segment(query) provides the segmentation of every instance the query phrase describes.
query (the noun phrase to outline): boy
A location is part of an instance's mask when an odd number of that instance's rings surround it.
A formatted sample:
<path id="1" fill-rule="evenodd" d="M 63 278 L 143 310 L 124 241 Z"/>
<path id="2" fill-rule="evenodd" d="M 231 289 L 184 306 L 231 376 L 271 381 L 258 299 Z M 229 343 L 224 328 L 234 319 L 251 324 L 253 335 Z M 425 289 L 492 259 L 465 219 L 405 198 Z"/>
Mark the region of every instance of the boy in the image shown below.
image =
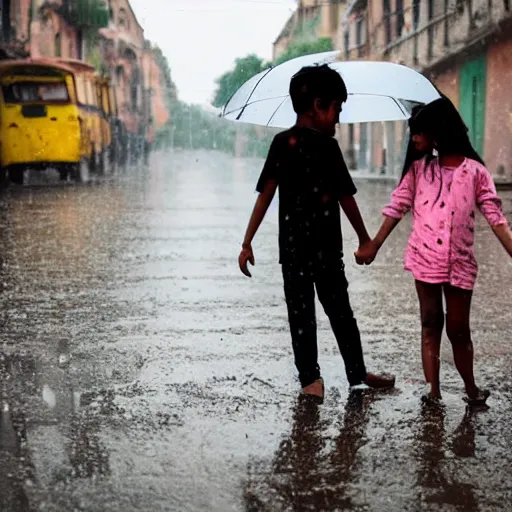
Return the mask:
<path id="1" fill-rule="evenodd" d="M 350 304 L 343 260 L 340 212 L 340 204 L 358 236 L 361 249 L 371 242 L 353 195 L 357 192 L 334 137 L 343 103 L 348 99 L 344 81 L 338 73 L 327 66 L 304 67 L 291 79 L 290 95 L 297 118 L 296 125 L 274 137 L 256 189 L 259 194 L 247 230 L 239 258 L 240 269 L 246 276 L 251 277 L 246 263 L 255 264 L 251 243 L 279 186 L 279 245 L 288 315 L 295 361 L 304 394 L 323 398 L 324 388 L 317 359 L 318 355 L 315 310 L 315 286 L 320 300 L 329 319 L 344 361 L 350 387 L 362 384 L 377 388 L 394 387 L 394 376 L 379 376 L 366 372 L 359 331 Z"/>

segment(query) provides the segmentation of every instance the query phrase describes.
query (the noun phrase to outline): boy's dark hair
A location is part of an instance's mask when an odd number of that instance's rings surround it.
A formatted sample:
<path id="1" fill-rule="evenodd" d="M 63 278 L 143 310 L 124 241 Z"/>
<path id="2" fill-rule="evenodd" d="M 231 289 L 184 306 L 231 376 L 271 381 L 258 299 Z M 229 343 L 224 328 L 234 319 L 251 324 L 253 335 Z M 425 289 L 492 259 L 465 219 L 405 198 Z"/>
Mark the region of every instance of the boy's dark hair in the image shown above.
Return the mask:
<path id="1" fill-rule="evenodd" d="M 413 162 L 425 156 L 429 159 L 434 157 L 430 154 L 421 154 L 416 150 L 412 141 L 412 136 L 421 133 L 436 141 L 438 152 L 442 154 L 458 154 L 476 161 L 485 166 L 484 162 L 473 147 L 469 138 L 468 129 L 455 106 L 444 94 L 440 98 L 430 103 L 425 106 L 414 111 L 409 122 L 410 136 L 408 148 L 402 175 L 402 179 L 408 172 Z"/>
<path id="2" fill-rule="evenodd" d="M 347 89 L 345 83 L 339 73 L 331 68 L 326 64 L 322 65 L 304 67 L 297 73 L 291 79 L 289 92 L 294 110 L 299 115 L 310 111 L 313 107 L 315 98 L 321 100 L 322 108 L 327 108 L 331 102 L 336 100 L 346 102 L 348 97 Z"/>

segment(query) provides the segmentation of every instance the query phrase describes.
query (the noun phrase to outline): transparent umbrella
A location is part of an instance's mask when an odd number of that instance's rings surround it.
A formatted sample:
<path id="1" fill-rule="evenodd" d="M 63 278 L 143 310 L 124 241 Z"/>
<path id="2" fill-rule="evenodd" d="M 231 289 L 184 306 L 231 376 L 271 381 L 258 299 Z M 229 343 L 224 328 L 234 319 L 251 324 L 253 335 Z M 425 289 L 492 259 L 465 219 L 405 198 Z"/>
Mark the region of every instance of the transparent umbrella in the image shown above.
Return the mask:
<path id="1" fill-rule="evenodd" d="M 348 89 L 348 100 L 344 106 L 340 119 L 341 123 L 350 123 L 405 120 L 409 118 L 412 108 L 416 105 L 426 104 L 441 97 L 439 92 L 427 78 L 414 70 L 405 66 L 387 62 L 355 61 L 337 61 L 340 52 L 326 52 L 296 58 L 262 72 L 250 79 L 237 90 L 223 108 L 221 117 L 242 122 L 267 126 L 285 128 L 294 124 L 296 116 L 288 93 L 291 77 L 304 66 L 326 63 L 343 77 Z"/>

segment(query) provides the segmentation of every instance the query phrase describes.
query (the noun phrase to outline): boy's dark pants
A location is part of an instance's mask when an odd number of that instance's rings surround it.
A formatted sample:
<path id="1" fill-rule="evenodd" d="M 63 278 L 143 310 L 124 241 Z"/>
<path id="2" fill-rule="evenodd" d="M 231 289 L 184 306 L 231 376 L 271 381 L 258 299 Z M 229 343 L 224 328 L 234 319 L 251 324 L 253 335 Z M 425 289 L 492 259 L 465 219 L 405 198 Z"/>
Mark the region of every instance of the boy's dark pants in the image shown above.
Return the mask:
<path id="1" fill-rule="evenodd" d="M 342 259 L 334 258 L 329 261 L 318 261 L 305 264 L 285 263 L 282 266 L 285 293 L 295 361 L 302 388 L 320 378 L 320 369 L 318 364 L 317 331 L 315 309 L 315 286 L 320 301 L 330 322 L 344 361 L 349 384 L 356 385 L 365 381 L 366 373 L 359 330 L 351 308 L 348 292 L 348 282 L 346 278 Z"/>

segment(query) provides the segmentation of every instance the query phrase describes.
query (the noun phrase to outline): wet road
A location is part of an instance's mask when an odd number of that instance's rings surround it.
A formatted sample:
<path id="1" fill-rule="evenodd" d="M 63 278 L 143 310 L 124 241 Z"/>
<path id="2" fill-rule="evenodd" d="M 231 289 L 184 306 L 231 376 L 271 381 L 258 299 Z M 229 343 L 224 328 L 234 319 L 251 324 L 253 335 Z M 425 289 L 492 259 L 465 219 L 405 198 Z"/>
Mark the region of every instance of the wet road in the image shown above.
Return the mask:
<path id="1" fill-rule="evenodd" d="M 423 391 L 417 305 L 411 278 L 401 269 L 408 224 L 402 223 L 372 268 L 359 268 L 347 258 L 353 306 L 360 323 L 369 368 L 396 372 L 397 389 L 389 393 L 348 395 L 343 366 L 325 316 L 319 312 L 320 363 L 326 383 L 327 398 L 321 407 L 299 403 L 277 255 L 277 212 L 275 203 L 254 244 L 257 263 L 250 281 L 237 270 L 238 247 L 255 197 L 253 191 L 261 161 L 235 160 L 215 153 L 179 153 L 153 156 L 151 166 L 112 180 L 78 187 L 53 181 L 9 189 L 0 199 L 1 286 L 0 405 L 0 511 L 281 511 L 490 511 L 511 510 L 512 414 L 512 264 L 481 218 L 477 238 L 480 275 L 475 293 L 473 322 L 478 381 L 492 390 L 489 411 L 468 414 L 462 401 L 462 388 L 446 341 L 441 355 L 445 410 L 423 410 L 419 400 Z M 362 181 L 358 198 L 371 231 L 380 223 L 380 209 L 390 193 L 390 185 Z M 355 249 L 354 236 L 345 225 L 346 251 Z M 512 219 L 512 194 L 503 192 L 506 213 Z"/>

